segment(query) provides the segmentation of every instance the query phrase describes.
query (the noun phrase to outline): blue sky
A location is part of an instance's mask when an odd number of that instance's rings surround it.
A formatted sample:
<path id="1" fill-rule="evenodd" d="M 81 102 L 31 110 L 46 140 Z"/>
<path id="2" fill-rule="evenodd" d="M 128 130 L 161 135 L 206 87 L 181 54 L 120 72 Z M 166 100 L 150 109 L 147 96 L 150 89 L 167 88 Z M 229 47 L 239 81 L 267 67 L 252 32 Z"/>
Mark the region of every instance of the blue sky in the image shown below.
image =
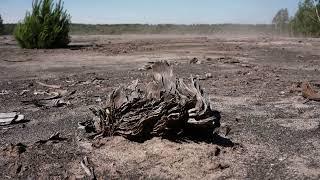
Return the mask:
<path id="1" fill-rule="evenodd" d="M 270 23 L 275 13 L 281 8 L 288 8 L 290 15 L 294 14 L 297 8 L 299 0 L 65 0 L 65 7 L 72 16 L 72 22 L 77 23 L 83 23 L 94 24 L 98 23 L 103 24 L 138 23 L 158 24 L 161 23 L 188 24 L 206 23 L 210 24 L 221 23 L 232 23 L 253 24 Z M 31 8 L 32 0 L 0 0 L 0 12 L 5 23 L 13 23 L 23 19 L 25 12 Z"/>

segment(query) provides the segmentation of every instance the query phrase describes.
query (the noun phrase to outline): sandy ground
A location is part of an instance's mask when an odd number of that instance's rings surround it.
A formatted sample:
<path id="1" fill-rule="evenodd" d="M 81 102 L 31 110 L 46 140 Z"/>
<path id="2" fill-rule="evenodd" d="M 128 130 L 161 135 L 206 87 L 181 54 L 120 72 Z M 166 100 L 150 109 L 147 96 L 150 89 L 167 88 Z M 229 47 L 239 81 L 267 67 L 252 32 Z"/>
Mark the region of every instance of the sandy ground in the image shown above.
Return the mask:
<path id="1" fill-rule="evenodd" d="M 98 179 L 108 178 L 115 179 L 226 179 L 320 179 L 320 102 L 308 101 L 302 97 L 298 88 L 301 82 L 308 81 L 316 88 L 320 89 L 320 39 L 303 39 L 272 37 L 242 36 L 150 35 L 126 35 L 122 36 L 72 36 L 72 46 L 68 49 L 44 50 L 21 50 L 11 36 L 0 36 L 0 112 L 19 112 L 25 115 L 28 122 L 0 127 L 0 179 L 62 179 L 66 178 L 75 179 L 88 178 L 81 166 L 80 162 L 86 156 Z M 175 141 L 158 138 L 154 138 L 143 143 L 132 142 L 120 137 L 106 138 L 98 141 L 88 140 L 88 135 L 78 128 L 78 124 L 93 117 L 88 108 L 104 104 L 111 90 L 123 84 L 138 78 L 145 80 L 149 71 L 139 71 L 148 61 L 168 60 L 173 63 L 174 70 L 177 75 L 184 78 L 211 73 L 214 77 L 200 82 L 212 101 L 212 106 L 223 114 L 221 120 L 223 124 L 219 134 L 225 134 L 226 126 L 232 130 L 226 137 L 233 143 L 214 143 L 202 141 Z M 31 104 L 27 105 L 21 101 L 44 97 L 61 90 L 76 93 L 66 99 L 70 103 L 62 107 L 39 108 Z M 42 143 L 37 141 L 47 139 L 56 132 L 60 132 L 61 139 Z M 57 89 L 42 86 L 38 82 L 61 86 Z M 195 57 L 200 60 L 202 64 L 189 64 L 190 60 Z M 21 148 L 21 142 L 27 148 Z"/>

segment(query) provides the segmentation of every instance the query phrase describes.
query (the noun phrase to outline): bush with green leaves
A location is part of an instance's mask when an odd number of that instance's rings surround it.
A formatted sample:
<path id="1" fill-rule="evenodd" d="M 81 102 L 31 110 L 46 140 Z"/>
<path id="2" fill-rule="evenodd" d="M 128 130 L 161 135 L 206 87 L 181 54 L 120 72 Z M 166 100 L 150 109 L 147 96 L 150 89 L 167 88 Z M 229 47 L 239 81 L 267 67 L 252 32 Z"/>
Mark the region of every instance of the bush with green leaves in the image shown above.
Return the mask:
<path id="1" fill-rule="evenodd" d="M 36 48 L 42 49 L 55 48 L 62 48 L 67 46 L 70 41 L 69 33 L 70 29 L 70 16 L 67 11 L 63 9 L 63 5 L 60 0 L 55 4 L 54 4 L 53 0 L 34 0 L 32 6 L 32 12 L 27 12 L 27 13 L 23 22 L 19 23 L 16 28 L 14 34 L 19 44 L 23 48 L 33 49 Z"/>

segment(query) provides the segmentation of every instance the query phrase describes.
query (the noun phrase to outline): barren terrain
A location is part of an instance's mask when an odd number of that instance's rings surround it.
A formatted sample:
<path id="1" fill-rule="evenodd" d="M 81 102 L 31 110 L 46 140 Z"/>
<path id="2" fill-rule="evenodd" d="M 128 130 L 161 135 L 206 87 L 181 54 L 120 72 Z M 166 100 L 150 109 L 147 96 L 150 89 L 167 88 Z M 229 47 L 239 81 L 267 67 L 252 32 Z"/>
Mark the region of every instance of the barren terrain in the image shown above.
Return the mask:
<path id="1" fill-rule="evenodd" d="M 80 163 L 84 157 L 88 157 L 90 165 L 98 179 L 105 177 L 127 179 L 147 178 L 152 179 L 245 179 L 320 179 L 320 102 L 309 101 L 302 97 L 299 89 L 302 82 L 309 81 L 316 89 L 320 90 L 320 39 L 249 36 L 151 35 L 120 35 L 118 36 L 73 36 L 70 48 L 50 50 L 28 50 L 19 48 L 11 36 L 0 36 L 0 113 L 19 112 L 24 115 L 27 121 L 23 123 L 0 126 L 0 179 L 20 178 L 43 179 L 81 179 L 87 176 Z M 173 68 L 178 77 L 188 78 L 190 75 L 203 77 L 208 73 L 212 73 L 212 78 L 202 79 L 201 84 L 210 98 L 213 108 L 222 113 L 220 134 L 226 139 L 219 141 L 198 141 L 192 140 L 176 141 L 158 138 L 154 138 L 142 143 L 132 142 L 121 137 L 113 137 L 100 140 L 90 140 L 84 130 L 79 128 L 78 123 L 83 122 L 93 117 L 88 108 L 104 104 L 112 90 L 122 84 L 126 84 L 136 79 L 147 80 L 148 70 L 142 69 L 148 62 L 166 60 L 173 64 Z M 64 99 L 67 103 L 58 107 L 38 107 L 31 103 L 22 103 L 30 100 L 45 97 L 61 91 L 74 93 Z M 60 138 L 43 142 L 56 132 L 60 132 Z M 192 64 L 188 62 L 196 57 L 200 63 Z M 42 84 L 57 85 L 51 88 Z"/>

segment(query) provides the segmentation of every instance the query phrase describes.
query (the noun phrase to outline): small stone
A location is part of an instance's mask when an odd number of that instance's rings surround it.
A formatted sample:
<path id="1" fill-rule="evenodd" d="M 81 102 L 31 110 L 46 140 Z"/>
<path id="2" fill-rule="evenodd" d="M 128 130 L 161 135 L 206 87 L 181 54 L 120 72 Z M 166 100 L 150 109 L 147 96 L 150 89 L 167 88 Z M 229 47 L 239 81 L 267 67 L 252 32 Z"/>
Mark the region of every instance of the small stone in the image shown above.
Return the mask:
<path id="1" fill-rule="evenodd" d="M 189 61 L 189 64 L 201 64 L 201 61 L 197 58 L 195 57 Z"/>
<path id="2" fill-rule="evenodd" d="M 0 90 L 0 95 L 8 95 L 9 93 L 9 91 L 7 90 L 2 90 L 1 92 Z"/>
<path id="3" fill-rule="evenodd" d="M 218 166 L 217 164 L 215 169 L 218 169 L 222 170 L 226 169 L 230 167 L 230 165 L 223 163 L 219 163 Z"/>
<path id="4" fill-rule="evenodd" d="M 25 94 L 31 90 L 23 90 L 20 94 L 20 96 L 24 95 Z"/>
<path id="5" fill-rule="evenodd" d="M 213 77 L 211 73 L 206 73 L 205 75 L 206 79 L 207 77 L 208 79 Z"/>
<path id="6" fill-rule="evenodd" d="M 137 70 L 141 71 L 145 71 L 151 69 L 152 69 L 152 65 L 150 64 L 145 64 L 145 65 Z"/>
<path id="7" fill-rule="evenodd" d="M 97 102 L 101 102 L 103 100 L 101 98 L 97 98 L 96 101 Z"/>

